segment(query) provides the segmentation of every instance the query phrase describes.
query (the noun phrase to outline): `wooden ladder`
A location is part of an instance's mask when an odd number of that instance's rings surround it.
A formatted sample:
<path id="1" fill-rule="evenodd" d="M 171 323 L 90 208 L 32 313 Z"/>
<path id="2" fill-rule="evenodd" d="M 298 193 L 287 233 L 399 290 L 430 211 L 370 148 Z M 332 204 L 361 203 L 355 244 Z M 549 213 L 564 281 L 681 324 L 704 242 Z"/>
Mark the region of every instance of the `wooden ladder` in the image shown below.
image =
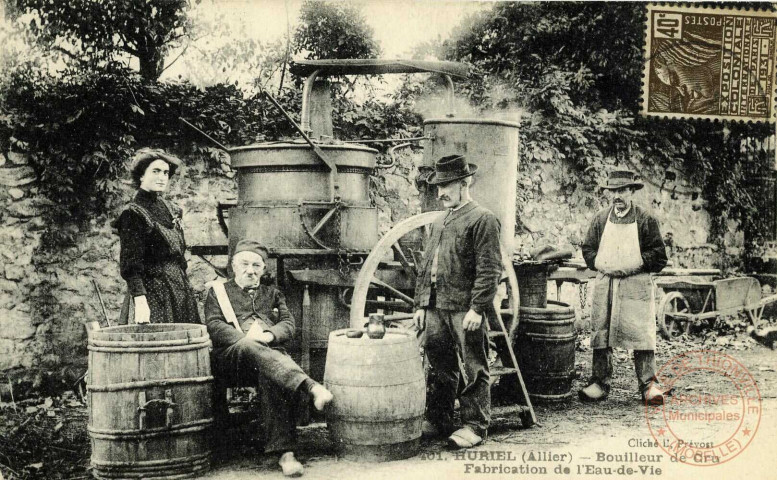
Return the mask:
<path id="1" fill-rule="evenodd" d="M 490 369 L 490 375 L 499 377 L 513 375 L 517 377 L 516 390 L 516 405 L 511 405 L 505 408 L 496 409 L 501 413 L 508 413 L 517 412 L 524 428 L 530 427 L 537 424 L 537 419 L 527 390 L 512 346 L 513 336 L 518 319 L 513 318 L 509 332 L 502 318 L 502 313 L 510 313 L 509 310 L 493 309 L 492 314 L 487 315 L 489 323 L 488 338 L 494 342 L 497 354 L 501 361 L 503 366 Z"/>

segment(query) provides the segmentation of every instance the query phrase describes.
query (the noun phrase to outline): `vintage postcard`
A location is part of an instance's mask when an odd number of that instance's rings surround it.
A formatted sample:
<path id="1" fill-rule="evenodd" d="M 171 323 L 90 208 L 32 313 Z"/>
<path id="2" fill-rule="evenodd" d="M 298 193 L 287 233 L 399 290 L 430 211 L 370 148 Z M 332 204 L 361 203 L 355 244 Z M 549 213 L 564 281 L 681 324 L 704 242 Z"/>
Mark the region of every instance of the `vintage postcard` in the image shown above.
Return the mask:
<path id="1" fill-rule="evenodd" d="M 497 480 L 753 480 L 777 478 L 777 150 L 775 80 L 777 2 L 744 8 L 715 8 L 713 3 L 438 0 L 0 0 L 0 480 L 174 479 Z"/>
<path id="2" fill-rule="evenodd" d="M 775 44 L 777 13 L 744 9 L 701 8 L 677 5 L 669 6 L 648 5 L 647 15 L 642 113 L 647 116 L 750 121 L 772 121 L 774 117 L 775 99 Z"/>

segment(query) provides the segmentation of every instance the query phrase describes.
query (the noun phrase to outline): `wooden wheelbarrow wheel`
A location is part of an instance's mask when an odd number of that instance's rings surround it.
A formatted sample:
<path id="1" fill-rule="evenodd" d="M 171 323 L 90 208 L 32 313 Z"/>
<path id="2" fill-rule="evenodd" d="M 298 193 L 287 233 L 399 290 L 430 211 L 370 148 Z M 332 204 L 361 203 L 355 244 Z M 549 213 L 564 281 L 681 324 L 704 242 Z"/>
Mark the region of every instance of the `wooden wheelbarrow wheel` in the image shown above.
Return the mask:
<path id="1" fill-rule="evenodd" d="M 673 315 L 674 313 L 691 314 L 688 302 L 681 292 L 673 291 L 669 291 L 661 300 L 657 309 L 657 322 L 659 330 L 665 339 L 671 340 L 683 334 L 687 334 L 690 328 L 691 322 L 690 320 Z"/>

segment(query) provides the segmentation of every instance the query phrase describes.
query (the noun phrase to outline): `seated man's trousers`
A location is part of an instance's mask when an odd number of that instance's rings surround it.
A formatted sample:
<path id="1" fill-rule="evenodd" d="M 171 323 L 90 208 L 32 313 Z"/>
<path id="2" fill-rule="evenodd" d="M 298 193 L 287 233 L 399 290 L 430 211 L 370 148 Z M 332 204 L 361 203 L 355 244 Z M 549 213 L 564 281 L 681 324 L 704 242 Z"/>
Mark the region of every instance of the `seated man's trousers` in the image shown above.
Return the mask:
<path id="1" fill-rule="evenodd" d="M 246 386 L 257 386 L 260 390 L 262 409 L 262 420 L 265 427 L 266 442 L 265 452 L 280 452 L 293 451 L 296 444 L 296 426 L 298 401 L 297 392 L 300 386 L 308 377 L 290 356 L 280 349 L 276 349 L 251 339 L 244 338 L 225 349 L 214 352 L 213 373 L 219 384 Z"/>

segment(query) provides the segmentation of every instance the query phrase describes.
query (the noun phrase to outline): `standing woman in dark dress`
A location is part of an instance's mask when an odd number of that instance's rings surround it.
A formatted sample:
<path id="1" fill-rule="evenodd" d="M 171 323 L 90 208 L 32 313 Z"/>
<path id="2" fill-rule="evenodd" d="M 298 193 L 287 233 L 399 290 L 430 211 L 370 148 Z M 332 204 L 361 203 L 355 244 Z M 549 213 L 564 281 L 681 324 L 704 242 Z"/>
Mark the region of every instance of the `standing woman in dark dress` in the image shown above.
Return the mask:
<path id="1" fill-rule="evenodd" d="M 131 166 L 131 175 L 138 189 L 134 198 L 123 210 L 115 222 L 120 238 L 120 271 L 128 286 L 128 292 L 121 311 L 120 324 L 128 324 L 131 315 L 135 323 L 200 323 L 196 298 L 186 274 L 187 264 L 184 253 L 186 247 L 181 222 L 182 213 L 180 208 L 165 201 L 161 196 L 168 188 L 170 178 L 182 164 L 180 160 L 160 150 L 142 149 L 136 153 Z"/>

